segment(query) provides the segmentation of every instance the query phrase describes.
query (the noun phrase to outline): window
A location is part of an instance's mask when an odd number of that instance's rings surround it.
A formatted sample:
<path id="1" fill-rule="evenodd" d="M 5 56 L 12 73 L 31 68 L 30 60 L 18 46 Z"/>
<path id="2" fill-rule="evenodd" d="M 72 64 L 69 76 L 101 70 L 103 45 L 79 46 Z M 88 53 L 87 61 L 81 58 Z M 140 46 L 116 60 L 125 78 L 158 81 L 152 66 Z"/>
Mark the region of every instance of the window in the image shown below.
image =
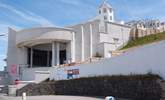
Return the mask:
<path id="1" fill-rule="evenodd" d="M 103 12 L 106 13 L 107 11 L 106 7 L 105 9 L 104 7 Z"/>
<path id="2" fill-rule="evenodd" d="M 104 16 L 104 20 L 107 20 L 107 16 Z"/>
<path id="3" fill-rule="evenodd" d="M 157 25 L 158 28 L 160 26 L 158 22 Z"/>
<path id="4" fill-rule="evenodd" d="M 112 9 L 110 9 L 110 13 L 112 13 Z"/>
<path id="5" fill-rule="evenodd" d="M 110 16 L 110 20 L 112 20 L 112 16 Z"/>
<path id="6" fill-rule="evenodd" d="M 101 10 L 99 10 L 99 14 L 101 14 Z"/>

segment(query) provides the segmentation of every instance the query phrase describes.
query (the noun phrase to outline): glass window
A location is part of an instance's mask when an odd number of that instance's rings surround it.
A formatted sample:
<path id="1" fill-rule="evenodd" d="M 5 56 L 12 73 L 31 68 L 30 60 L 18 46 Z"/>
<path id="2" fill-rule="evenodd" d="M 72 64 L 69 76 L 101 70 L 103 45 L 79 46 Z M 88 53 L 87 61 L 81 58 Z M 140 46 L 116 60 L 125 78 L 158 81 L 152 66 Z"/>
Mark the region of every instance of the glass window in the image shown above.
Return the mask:
<path id="1" fill-rule="evenodd" d="M 99 14 L 101 14 L 101 10 L 99 10 Z"/>
<path id="2" fill-rule="evenodd" d="M 110 9 L 110 13 L 112 13 L 112 9 Z"/>
<path id="3" fill-rule="evenodd" d="M 105 9 L 104 7 L 103 12 L 106 13 L 107 11 L 106 7 Z"/>
<path id="4" fill-rule="evenodd" d="M 112 16 L 110 16 L 110 20 L 112 20 Z"/>
<path id="5" fill-rule="evenodd" d="M 104 20 L 107 20 L 107 16 L 104 16 Z"/>

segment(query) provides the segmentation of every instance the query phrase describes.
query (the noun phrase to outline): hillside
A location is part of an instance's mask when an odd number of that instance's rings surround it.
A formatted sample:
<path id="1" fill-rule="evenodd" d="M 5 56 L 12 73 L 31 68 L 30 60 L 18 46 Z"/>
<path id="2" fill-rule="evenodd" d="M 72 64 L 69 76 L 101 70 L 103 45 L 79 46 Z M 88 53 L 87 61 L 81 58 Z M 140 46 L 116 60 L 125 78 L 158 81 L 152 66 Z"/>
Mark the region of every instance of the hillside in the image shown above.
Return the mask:
<path id="1" fill-rule="evenodd" d="M 122 48 L 121 50 L 130 48 L 143 45 L 155 42 L 165 40 L 165 32 L 160 33 L 154 34 L 139 38 L 138 39 L 129 41 L 127 45 Z"/>

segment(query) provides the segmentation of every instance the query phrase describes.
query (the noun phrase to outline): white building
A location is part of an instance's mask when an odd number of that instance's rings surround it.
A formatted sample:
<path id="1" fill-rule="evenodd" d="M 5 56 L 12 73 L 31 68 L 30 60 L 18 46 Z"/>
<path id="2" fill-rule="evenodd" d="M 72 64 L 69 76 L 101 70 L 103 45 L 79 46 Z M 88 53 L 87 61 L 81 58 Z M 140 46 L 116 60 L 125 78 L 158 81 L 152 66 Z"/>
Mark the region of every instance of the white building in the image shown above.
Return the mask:
<path id="1" fill-rule="evenodd" d="M 101 5 L 98 10 L 98 16 L 90 20 L 83 23 L 62 28 L 63 27 L 40 27 L 36 28 L 26 29 L 19 31 L 9 28 L 8 37 L 8 42 L 7 65 L 7 70 L 12 81 L 16 79 L 19 79 L 27 81 L 35 80 L 35 71 L 49 71 L 51 67 L 55 67 L 62 64 L 66 63 L 77 62 L 82 62 L 90 58 L 93 58 L 99 54 L 101 57 L 106 58 L 111 57 L 111 51 L 114 51 L 122 47 L 129 40 L 131 28 L 125 25 L 115 22 L 114 15 L 114 11 L 111 5 L 110 6 L 105 0 Z"/>
<path id="2" fill-rule="evenodd" d="M 160 21 L 161 20 L 155 19 L 157 20 L 151 20 L 148 19 L 144 20 L 140 20 L 134 21 L 136 20 L 132 21 L 125 23 L 125 24 L 134 28 L 145 30 L 148 29 L 159 29 L 162 25 Z"/>

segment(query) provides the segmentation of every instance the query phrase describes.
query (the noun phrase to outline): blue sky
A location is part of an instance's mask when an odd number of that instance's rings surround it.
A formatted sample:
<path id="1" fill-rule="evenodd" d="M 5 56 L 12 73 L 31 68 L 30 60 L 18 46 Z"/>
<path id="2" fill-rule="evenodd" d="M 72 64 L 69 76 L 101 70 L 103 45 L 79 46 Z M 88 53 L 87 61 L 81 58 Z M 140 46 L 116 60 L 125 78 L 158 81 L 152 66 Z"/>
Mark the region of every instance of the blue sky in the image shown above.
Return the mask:
<path id="1" fill-rule="evenodd" d="M 15 28 L 13 29 L 19 30 L 25 28 L 44 26 L 63 26 L 67 25 L 74 24 L 87 20 L 97 15 L 97 9 L 100 4 L 101 4 L 102 0 L 0 0 L 0 34 L 3 33 L 7 33 L 7 28 L 10 27 Z M 111 4 L 115 11 L 115 19 L 117 20 L 121 20 L 128 21 L 138 19 L 147 19 L 145 18 L 160 19 L 161 21 L 165 21 L 165 14 L 164 10 L 165 6 L 165 0 L 109 0 L 107 1 Z M 2 70 L 5 64 L 2 60 L 6 58 L 7 48 L 7 36 L 3 37 L 0 37 L 0 70 Z"/>

